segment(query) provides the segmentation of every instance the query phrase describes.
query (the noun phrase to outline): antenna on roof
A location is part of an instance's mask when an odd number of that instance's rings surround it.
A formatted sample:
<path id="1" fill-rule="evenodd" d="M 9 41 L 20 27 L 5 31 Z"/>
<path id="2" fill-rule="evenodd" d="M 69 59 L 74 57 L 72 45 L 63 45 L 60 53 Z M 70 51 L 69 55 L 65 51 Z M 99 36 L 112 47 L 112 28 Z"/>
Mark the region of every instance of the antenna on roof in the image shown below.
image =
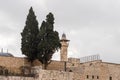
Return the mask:
<path id="1" fill-rule="evenodd" d="M 8 54 L 8 50 L 7 48 L 7 52 Z"/>
<path id="2" fill-rule="evenodd" d="M 1 53 L 3 53 L 3 47 L 1 50 Z"/>

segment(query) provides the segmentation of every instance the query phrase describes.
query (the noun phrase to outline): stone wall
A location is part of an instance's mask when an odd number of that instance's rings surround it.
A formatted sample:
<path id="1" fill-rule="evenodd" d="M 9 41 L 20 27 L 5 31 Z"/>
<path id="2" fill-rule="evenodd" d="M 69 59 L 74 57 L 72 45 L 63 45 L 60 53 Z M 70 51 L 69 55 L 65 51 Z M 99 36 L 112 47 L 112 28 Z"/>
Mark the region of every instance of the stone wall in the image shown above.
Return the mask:
<path id="1" fill-rule="evenodd" d="M 26 58 L 12 57 L 6 57 L 0 56 L 0 66 L 6 67 L 9 71 L 10 72 L 17 73 L 21 73 L 21 68 L 22 66 L 26 66 L 31 67 L 31 63 L 27 61 L 27 59 Z M 60 70 L 64 71 L 65 69 L 65 62 L 63 61 L 59 62 L 61 61 L 53 61 L 48 65 L 47 69 L 50 70 L 59 70 L 62 71 Z M 33 66 L 42 66 L 42 64 L 37 60 L 35 60 L 32 65 Z"/>
<path id="2" fill-rule="evenodd" d="M 36 80 L 32 77 L 22 77 L 10 76 L 0 76 L 0 80 Z"/>
<path id="3" fill-rule="evenodd" d="M 47 69 L 50 70 L 55 70 L 64 71 L 65 69 L 65 62 L 63 61 L 59 62 L 61 61 L 53 61 L 48 65 Z"/>
<path id="4" fill-rule="evenodd" d="M 56 61 L 52 60 L 50 64 L 47 66 L 47 70 L 55 70 L 64 71 L 65 69 L 65 62 L 63 61 Z M 33 63 L 34 66 L 42 66 L 42 64 L 37 60 L 36 59 Z"/>
<path id="5" fill-rule="evenodd" d="M 80 59 L 78 58 L 68 58 L 68 62 L 73 63 L 80 63 Z"/>
<path id="6" fill-rule="evenodd" d="M 37 77 L 27 77 L 13 76 L 0 76 L 0 80 L 83 80 L 79 73 L 67 72 L 62 71 L 50 70 L 41 70 L 40 68 L 38 75 L 35 76 Z"/>
<path id="7" fill-rule="evenodd" d="M 10 73 L 11 72 L 20 73 L 21 72 L 20 68 L 23 66 L 30 66 L 30 64 L 25 58 L 11 57 L 6 57 L 0 56 L 0 66 L 6 67 Z"/>
<path id="8" fill-rule="evenodd" d="M 80 73 L 83 75 L 81 75 L 83 78 L 83 80 L 99 80 L 97 79 L 102 80 L 110 80 L 110 76 L 112 79 L 113 80 L 120 80 L 120 64 L 104 63 L 106 62 L 98 61 L 91 61 L 93 62 L 82 63 L 80 67 Z"/>
<path id="9" fill-rule="evenodd" d="M 60 79 L 65 80 L 110 80 L 110 76 L 112 79 L 113 80 L 120 80 L 120 64 L 115 64 L 111 63 L 103 62 L 100 60 L 93 61 L 84 63 L 79 63 L 78 60 L 72 59 L 72 62 L 70 62 L 70 61 L 65 64 L 66 63 L 63 61 L 53 61 L 48 65 L 47 70 L 44 70 L 40 69 L 38 74 L 38 78 L 35 79 L 31 78 L 29 80 L 58 80 L 62 80 Z M 0 66 L 2 66 L 6 67 L 9 71 L 19 73 L 21 72 L 20 67 L 23 66 L 31 66 L 31 63 L 28 62 L 27 59 L 23 58 L 9 57 L 0 57 Z M 42 66 L 42 64 L 37 60 L 35 60 L 32 65 L 35 66 Z M 11 78 L 13 77 L 9 77 L 10 79 L 8 80 L 22 80 L 22 77 L 16 77 L 12 76 L 16 79 Z M 4 76 L 2 77 L 4 78 L 0 78 L 0 80 L 7 80 L 8 78 Z M 66 65 L 67 72 L 63 71 L 65 70 L 65 65 Z M 69 72 L 69 70 L 72 70 L 72 72 Z M 26 80 L 29 78 L 24 79 Z"/>
<path id="10" fill-rule="evenodd" d="M 41 70 L 39 74 L 38 80 L 83 80 L 80 74 L 79 73 L 67 72 L 62 71 L 48 70 Z"/>

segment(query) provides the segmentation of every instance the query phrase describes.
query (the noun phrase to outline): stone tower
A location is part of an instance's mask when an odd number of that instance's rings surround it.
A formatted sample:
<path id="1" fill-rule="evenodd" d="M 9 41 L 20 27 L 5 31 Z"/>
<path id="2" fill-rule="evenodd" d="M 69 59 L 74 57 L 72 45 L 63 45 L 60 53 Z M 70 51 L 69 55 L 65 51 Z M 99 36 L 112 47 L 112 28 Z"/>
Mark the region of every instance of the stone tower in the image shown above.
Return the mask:
<path id="1" fill-rule="evenodd" d="M 66 39 L 66 35 L 63 33 L 61 40 L 61 45 L 60 56 L 60 60 L 63 61 L 68 61 L 67 55 L 67 51 L 69 43 L 68 44 L 69 40 Z"/>

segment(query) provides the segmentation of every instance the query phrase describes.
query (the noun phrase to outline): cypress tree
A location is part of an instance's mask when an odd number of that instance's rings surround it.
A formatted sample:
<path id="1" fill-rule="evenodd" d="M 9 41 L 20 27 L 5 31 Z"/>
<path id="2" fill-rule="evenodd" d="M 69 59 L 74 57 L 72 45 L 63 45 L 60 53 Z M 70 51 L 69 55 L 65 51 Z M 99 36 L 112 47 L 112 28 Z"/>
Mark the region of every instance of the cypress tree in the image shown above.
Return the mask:
<path id="1" fill-rule="evenodd" d="M 52 13 L 49 13 L 46 17 L 46 21 L 44 21 L 42 22 L 38 36 L 39 40 L 38 49 L 38 58 L 40 62 L 45 66 L 42 66 L 46 69 L 47 66 L 51 61 L 52 56 L 55 52 L 56 51 L 61 47 L 59 36 L 58 32 L 56 31 L 54 31 L 54 17 Z"/>
<path id="2" fill-rule="evenodd" d="M 26 24 L 24 28 L 22 34 L 21 32 L 22 39 L 20 40 L 22 40 L 21 44 L 21 48 L 22 54 L 26 55 L 27 56 L 29 61 L 32 63 L 34 59 L 35 60 L 37 56 L 37 51 L 38 41 L 37 36 L 39 32 L 38 26 L 38 22 L 36 18 L 35 14 L 32 7 L 29 9 L 29 12 L 26 20 Z"/>

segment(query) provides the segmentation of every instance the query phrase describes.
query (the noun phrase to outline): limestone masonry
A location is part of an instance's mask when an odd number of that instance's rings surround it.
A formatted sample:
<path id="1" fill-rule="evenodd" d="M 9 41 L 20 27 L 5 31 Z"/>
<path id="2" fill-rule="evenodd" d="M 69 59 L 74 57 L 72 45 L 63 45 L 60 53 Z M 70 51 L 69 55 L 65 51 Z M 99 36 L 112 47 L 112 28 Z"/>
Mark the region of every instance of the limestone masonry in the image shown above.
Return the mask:
<path id="1" fill-rule="evenodd" d="M 34 61 L 33 64 L 29 63 L 26 58 L 21 58 L 15 57 L 10 54 L 7 55 L 7 56 L 2 53 L 0 53 L 1 54 L 0 57 L 0 80 L 120 80 L 120 64 L 111 63 L 103 62 L 102 61 L 99 57 L 98 55 L 90 56 L 86 57 L 82 59 L 72 58 L 68 58 L 67 55 L 67 49 L 69 44 L 69 40 L 66 39 L 66 35 L 64 33 L 62 36 L 61 43 L 62 47 L 60 53 L 60 61 L 56 61 L 54 60 L 48 65 L 47 70 L 43 70 L 42 68 L 42 64 L 37 60 Z M 30 66 L 32 65 L 32 67 Z"/>

